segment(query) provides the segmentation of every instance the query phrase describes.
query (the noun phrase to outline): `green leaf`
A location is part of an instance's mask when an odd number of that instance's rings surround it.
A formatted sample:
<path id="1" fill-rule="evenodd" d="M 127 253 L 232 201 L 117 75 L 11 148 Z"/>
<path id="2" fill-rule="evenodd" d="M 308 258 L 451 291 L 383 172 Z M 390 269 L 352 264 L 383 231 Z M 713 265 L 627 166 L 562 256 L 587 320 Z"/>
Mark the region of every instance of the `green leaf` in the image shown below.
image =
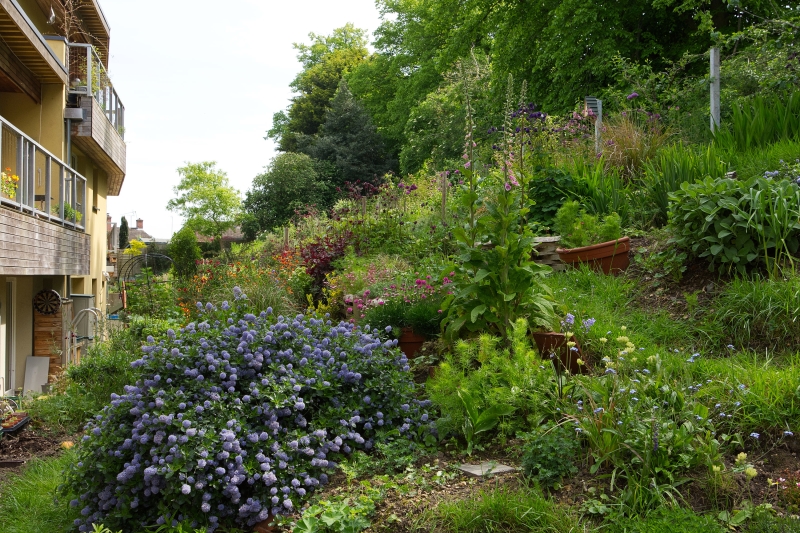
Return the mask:
<path id="1" fill-rule="evenodd" d="M 471 314 L 471 322 L 475 322 L 479 316 L 483 314 L 487 309 L 487 306 L 482 304 L 472 309 Z"/>
<path id="2" fill-rule="evenodd" d="M 475 274 L 473 282 L 477 282 L 480 281 L 490 274 L 489 270 L 481 269 Z"/>

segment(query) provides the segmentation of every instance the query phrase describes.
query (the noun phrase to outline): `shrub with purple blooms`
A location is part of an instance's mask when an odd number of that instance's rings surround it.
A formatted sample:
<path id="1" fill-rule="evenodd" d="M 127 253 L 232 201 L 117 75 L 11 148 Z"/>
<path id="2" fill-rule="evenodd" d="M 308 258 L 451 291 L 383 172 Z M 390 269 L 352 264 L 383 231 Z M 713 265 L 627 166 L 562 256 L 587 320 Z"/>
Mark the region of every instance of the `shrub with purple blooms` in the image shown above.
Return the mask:
<path id="1" fill-rule="evenodd" d="M 76 463 L 68 469 L 62 494 L 72 497 L 71 505 L 80 508 L 82 517 L 74 522 L 78 531 L 91 531 L 93 523 L 102 523 L 114 530 L 185 521 L 214 530 L 223 526 L 251 526 L 273 515 L 290 512 L 304 502 L 312 491 L 325 484 L 338 459 L 356 448 L 369 450 L 377 440 L 391 436 L 412 439 L 430 439 L 434 430 L 425 411 L 429 402 L 415 400 L 415 389 L 405 356 L 396 347 L 396 341 L 382 341 L 377 331 L 315 317 L 274 317 L 269 309 L 257 316 L 246 312 L 242 291 L 235 290 L 235 305 L 205 306 L 201 323 L 192 323 L 177 332 L 170 331 L 166 340 L 143 347 L 144 355 L 132 364 L 142 371 L 142 379 L 119 396 L 87 425 Z"/>

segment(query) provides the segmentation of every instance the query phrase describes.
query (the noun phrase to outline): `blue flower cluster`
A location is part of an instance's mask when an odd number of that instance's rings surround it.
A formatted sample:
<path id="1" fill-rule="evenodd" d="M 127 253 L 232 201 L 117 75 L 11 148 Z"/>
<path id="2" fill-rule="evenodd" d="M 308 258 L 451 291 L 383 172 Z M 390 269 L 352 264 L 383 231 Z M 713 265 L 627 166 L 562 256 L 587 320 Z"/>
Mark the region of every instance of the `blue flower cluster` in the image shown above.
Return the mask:
<path id="1" fill-rule="evenodd" d="M 157 345 L 151 338 L 136 366 L 141 367 L 143 378 L 120 395 L 113 395 L 110 406 L 88 423 L 78 454 L 78 462 L 69 468 L 63 493 L 77 496 L 70 504 L 81 509 L 82 518 L 74 522 L 79 531 L 92 531 L 92 525 L 101 523 L 114 530 L 188 520 L 211 531 L 223 526 L 251 526 L 271 516 L 297 509 L 313 490 L 327 482 L 327 474 L 337 466 L 336 460 L 356 448 L 367 449 L 389 431 L 413 440 L 436 431 L 425 409 L 430 402 L 415 400 L 415 389 L 406 359 L 394 341 L 382 341 L 376 330 L 300 315 L 294 318 L 274 317 L 269 310 L 255 317 L 238 304 L 205 307 L 203 322 L 190 324 Z"/>

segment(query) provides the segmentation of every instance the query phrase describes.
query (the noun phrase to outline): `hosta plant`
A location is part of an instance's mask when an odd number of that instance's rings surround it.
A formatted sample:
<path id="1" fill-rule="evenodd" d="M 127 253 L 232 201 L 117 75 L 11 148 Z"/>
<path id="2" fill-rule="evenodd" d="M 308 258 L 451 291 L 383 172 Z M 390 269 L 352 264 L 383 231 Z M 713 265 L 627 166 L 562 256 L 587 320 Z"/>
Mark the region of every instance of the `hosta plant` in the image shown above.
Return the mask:
<path id="1" fill-rule="evenodd" d="M 151 341 L 134 365 L 140 368 L 142 378 L 119 396 L 87 425 L 76 463 L 68 469 L 62 493 L 73 498 L 70 505 L 80 507 L 82 516 L 75 524 L 79 531 L 91 531 L 92 525 L 100 522 L 112 529 L 137 530 L 143 526 L 187 522 L 213 530 L 219 527 L 249 527 L 272 516 L 298 508 L 316 488 L 326 483 L 339 458 L 355 449 L 370 449 L 378 438 L 432 438 L 425 402 L 414 401 L 414 386 L 405 356 L 395 347 L 397 341 L 383 341 L 375 330 L 315 317 L 274 317 L 270 309 L 257 315 L 247 312 L 241 291 L 235 291 L 235 304 L 222 303 L 219 309 L 207 303 L 199 323 L 191 323 L 158 343 Z"/>

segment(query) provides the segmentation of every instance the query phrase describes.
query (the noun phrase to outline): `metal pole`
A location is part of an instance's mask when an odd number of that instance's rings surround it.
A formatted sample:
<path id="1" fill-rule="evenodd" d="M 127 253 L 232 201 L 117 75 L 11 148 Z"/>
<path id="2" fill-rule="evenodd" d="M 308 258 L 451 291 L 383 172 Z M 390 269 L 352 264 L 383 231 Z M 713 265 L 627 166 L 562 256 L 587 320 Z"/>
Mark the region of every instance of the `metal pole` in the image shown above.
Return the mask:
<path id="1" fill-rule="evenodd" d="M 710 50 L 710 75 L 711 79 L 710 88 L 710 109 L 711 113 L 710 120 L 710 128 L 712 133 L 716 133 L 720 125 L 720 49 L 713 46 Z"/>

